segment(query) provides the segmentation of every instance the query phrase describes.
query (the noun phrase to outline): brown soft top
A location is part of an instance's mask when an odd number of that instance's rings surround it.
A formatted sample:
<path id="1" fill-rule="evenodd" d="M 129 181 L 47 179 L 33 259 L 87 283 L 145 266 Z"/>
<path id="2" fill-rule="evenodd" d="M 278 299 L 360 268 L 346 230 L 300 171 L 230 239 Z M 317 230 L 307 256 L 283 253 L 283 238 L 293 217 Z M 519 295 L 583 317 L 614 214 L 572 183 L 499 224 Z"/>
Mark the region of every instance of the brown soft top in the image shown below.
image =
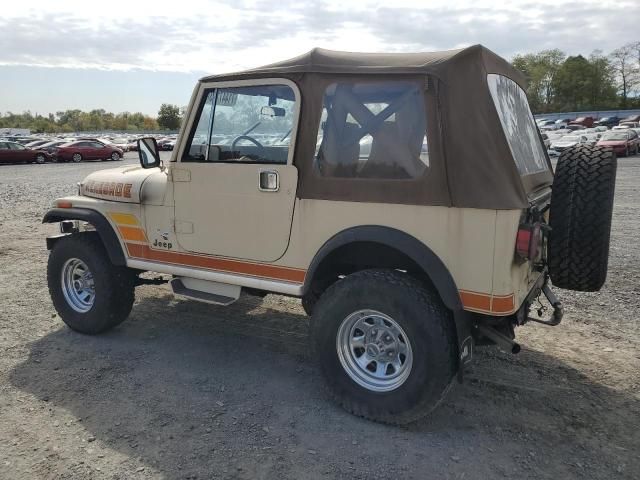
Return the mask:
<path id="1" fill-rule="evenodd" d="M 215 81 L 245 77 L 294 73 L 331 73 L 354 74 L 379 73 L 398 74 L 415 74 L 424 73 L 440 75 L 449 67 L 454 67 L 461 62 L 478 61 L 493 70 L 499 66 L 500 73 L 511 78 L 524 88 L 525 82 L 523 75 L 508 62 L 480 44 L 469 47 L 435 52 L 397 53 L 370 53 L 335 51 L 319 48 L 315 48 L 308 52 L 290 59 L 243 71 L 207 76 L 200 81 Z"/>
<path id="2" fill-rule="evenodd" d="M 298 195 L 303 198 L 499 209 L 526 208 L 531 193 L 552 183 L 552 170 L 520 177 L 487 84 L 487 74 L 496 74 L 510 78 L 525 90 L 525 77 L 507 61 L 479 44 L 462 49 L 422 53 L 359 53 L 334 51 L 317 48 L 291 59 L 244 71 L 204 77 L 200 82 L 212 82 L 269 78 L 286 78 L 297 84 L 303 97 L 294 161 L 299 171 Z M 425 81 L 425 94 L 430 164 L 428 173 L 420 178 L 397 181 L 381 179 L 354 179 L 345 184 L 345 179 L 319 175 L 313 164 L 325 90 L 333 82 L 366 81 L 369 74 L 378 81 L 380 76 Z"/>

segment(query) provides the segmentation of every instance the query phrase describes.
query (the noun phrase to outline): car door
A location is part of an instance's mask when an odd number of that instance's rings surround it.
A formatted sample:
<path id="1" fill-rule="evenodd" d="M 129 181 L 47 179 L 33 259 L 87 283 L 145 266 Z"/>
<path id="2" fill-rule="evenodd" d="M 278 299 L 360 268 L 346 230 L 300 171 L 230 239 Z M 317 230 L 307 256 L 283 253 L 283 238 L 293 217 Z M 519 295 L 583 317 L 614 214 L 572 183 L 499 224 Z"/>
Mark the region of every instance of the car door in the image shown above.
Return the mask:
<path id="1" fill-rule="evenodd" d="M 0 142 L 0 163 L 8 163 L 11 161 L 10 154 L 11 153 L 7 142 Z"/>
<path id="2" fill-rule="evenodd" d="M 192 252 L 259 261 L 275 261 L 283 255 L 288 246 L 297 186 L 297 169 L 292 163 L 300 103 L 298 88 L 292 81 L 264 79 L 213 85 L 202 89 L 194 107 L 189 134 L 178 153 L 179 162 L 173 166 L 171 172 L 174 188 L 175 210 L 175 229 L 178 242 L 183 248 Z"/>
<path id="3" fill-rule="evenodd" d="M 10 154 L 13 160 L 19 162 L 25 162 L 33 160 L 33 154 L 31 150 L 18 143 L 9 143 Z"/>

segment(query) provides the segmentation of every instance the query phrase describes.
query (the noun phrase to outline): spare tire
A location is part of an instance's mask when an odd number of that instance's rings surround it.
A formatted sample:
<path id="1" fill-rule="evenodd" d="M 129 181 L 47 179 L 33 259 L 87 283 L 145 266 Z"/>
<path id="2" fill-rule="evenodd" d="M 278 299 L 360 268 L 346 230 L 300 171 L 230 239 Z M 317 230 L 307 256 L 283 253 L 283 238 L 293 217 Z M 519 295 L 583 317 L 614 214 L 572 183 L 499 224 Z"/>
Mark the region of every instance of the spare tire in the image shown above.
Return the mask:
<path id="1" fill-rule="evenodd" d="M 558 161 L 552 188 L 549 224 L 551 228 L 548 245 L 548 262 L 550 278 L 555 286 L 565 289 L 581 291 L 598 291 L 606 281 L 617 162 L 615 153 L 610 149 L 593 146 L 579 146 L 564 151 Z"/>

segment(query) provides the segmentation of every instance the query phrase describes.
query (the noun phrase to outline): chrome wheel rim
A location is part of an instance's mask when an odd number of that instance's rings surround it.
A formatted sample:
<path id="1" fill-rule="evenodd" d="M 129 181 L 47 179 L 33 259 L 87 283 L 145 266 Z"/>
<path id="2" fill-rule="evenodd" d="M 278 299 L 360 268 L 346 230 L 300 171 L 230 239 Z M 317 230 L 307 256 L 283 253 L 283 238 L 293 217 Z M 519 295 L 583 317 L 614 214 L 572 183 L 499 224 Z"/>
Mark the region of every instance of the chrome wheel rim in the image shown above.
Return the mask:
<path id="1" fill-rule="evenodd" d="M 336 338 L 336 346 L 340 362 L 346 373 L 354 382 L 370 391 L 379 392 L 387 392 L 399 388 L 407 379 L 411 372 L 413 357 L 410 340 L 400 325 L 391 317 L 375 310 L 360 310 L 351 314 L 343 320 L 338 330 Z"/>
<path id="2" fill-rule="evenodd" d="M 78 163 L 79 162 L 80 162 L 82 158 L 80 154 L 74 154 L 72 158 L 74 162 Z"/>
<path id="3" fill-rule="evenodd" d="M 36 158 L 36 162 L 41 164 L 44 163 L 45 163 L 45 159 L 44 155 L 37 155 Z"/>
<path id="4" fill-rule="evenodd" d="M 70 307 L 77 312 L 81 313 L 85 313 L 91 309 L 95 300 L 95 288 L 93 276 L 86 264 L 81 259 L 73 258 L 66 261 L 62 269 L 62 290 L 65 298 Z"/>
<path id="5" fill-rule="evenodd" d="M 119 154 L 115 152 L 111 155 L 112 160 L 116 161 L 117 160 L 119 159 Z"/>

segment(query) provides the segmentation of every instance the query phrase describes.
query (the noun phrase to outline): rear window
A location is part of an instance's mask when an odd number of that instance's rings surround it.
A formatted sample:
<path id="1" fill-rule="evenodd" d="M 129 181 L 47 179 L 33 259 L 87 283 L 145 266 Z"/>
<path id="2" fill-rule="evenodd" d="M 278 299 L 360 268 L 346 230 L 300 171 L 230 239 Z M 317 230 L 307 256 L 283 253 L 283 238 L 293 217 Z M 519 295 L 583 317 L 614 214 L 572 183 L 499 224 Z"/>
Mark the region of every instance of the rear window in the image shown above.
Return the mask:
<path id="1" fill-rule="evenodd" d="M 544 150 L 544 146 L 540 140 L 535 122 L 529 107 L 525 92 L 512 80 L 507 77 L 496 74 L 488 74 L 488 85 L 513 157 L 519 172 L 522 176 L 534 174 L 548 170 L 548 165 Z"/>

